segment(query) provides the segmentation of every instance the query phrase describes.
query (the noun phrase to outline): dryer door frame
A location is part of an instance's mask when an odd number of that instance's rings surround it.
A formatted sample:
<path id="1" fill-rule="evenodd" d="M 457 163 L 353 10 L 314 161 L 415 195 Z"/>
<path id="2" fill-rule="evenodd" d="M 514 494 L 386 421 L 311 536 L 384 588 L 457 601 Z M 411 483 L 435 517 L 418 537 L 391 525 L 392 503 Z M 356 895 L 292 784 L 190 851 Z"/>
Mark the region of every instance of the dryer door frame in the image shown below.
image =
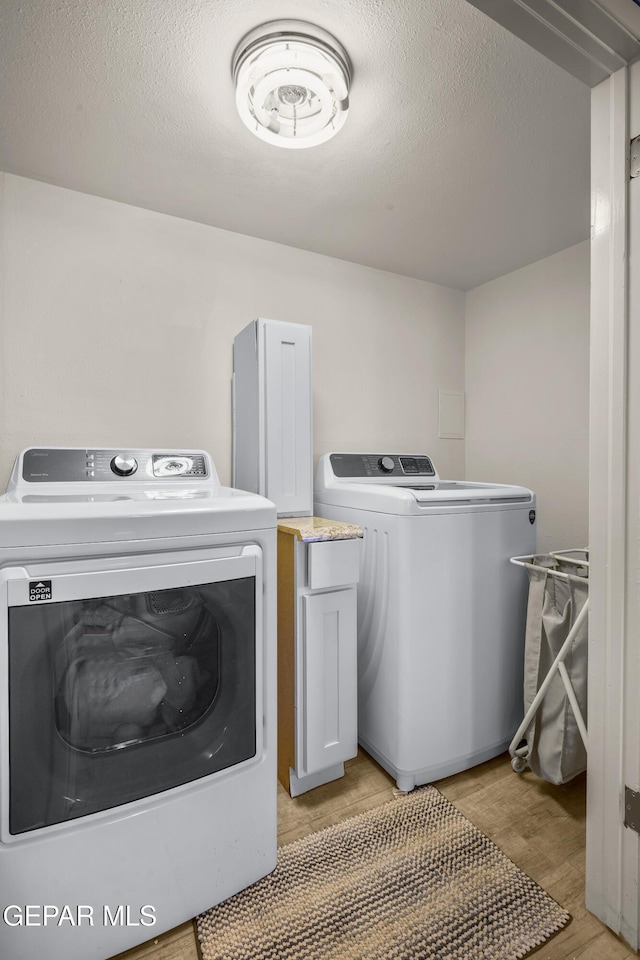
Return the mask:
<path id="1" fill-rule="evenodd" d="M 112 817 L 120 817 L 142 806 L 146 809 L 198 784 L 260 762 L 264 753 L 264 662 L 263 559 L 262 549 L 255 542 L 228 546 L 150 554 L 59 560 L 6 567 L 0 571 L 0 676 L 6 679 L 0 693 L 0 843 L 13 843 L 39 835 L 49 835 L 53 832 L 77 828 L 77 824 Z M 69 819 L 20 833 L 11 833 L 9 827 L 10 789 L 9 650 L 9 609 L 17 607 L 43 607 L 52 604 L 137 594 L 224 583 L 245 578 L 254 578 L 255 710 L 255 754 L 245 760 L 191 781 L 175 785 L 152 794 L 73 819 Z M 50 581 L 49 599 L 30 599 L 30 583 L 34 588 L 42 581 Z"/>

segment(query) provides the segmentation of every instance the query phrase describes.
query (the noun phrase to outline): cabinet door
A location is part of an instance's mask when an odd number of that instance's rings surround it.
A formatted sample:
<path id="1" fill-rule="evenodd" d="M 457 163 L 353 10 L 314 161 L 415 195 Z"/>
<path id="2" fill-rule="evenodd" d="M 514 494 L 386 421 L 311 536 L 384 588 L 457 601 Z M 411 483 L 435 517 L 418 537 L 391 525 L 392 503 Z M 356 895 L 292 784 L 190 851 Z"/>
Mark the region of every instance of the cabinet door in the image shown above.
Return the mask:
<path id="1" fill-rule="evenodd" d="M 298 769 L 298 774 L 307 775 L 354 756 L 357 750 L 356 589 L 351 589 L 303 596 L 303 696 L 297 710 L 302 709 L 301 741 L 298 745 L 297 753 L 303 769 Z"/>
<path id="2" fill-rule="evenodd" d="M 312 511 L 311 343 L 311 328 L 304 325 L 266 322 L 264 328 L 265 370 L 265 495 L 274 502 L 280 515 L 310 515 Z"/>

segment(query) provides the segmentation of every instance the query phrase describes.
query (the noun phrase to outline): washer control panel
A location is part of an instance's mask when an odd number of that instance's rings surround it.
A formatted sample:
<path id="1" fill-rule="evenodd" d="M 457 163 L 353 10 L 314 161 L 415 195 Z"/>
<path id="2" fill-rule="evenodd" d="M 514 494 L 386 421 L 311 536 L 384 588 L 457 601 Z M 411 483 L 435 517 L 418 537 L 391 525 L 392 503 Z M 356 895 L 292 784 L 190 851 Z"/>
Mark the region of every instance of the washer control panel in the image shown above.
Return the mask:
<path id="1" fill-rule="evenodd" d="M 430 458 L 424 454 L 416 455 L 362 454 L 331 454 L 330 459 L 333 472 L 336 477 L 345 478 L 386 477 L 434 477 L 436 472 Z"/>
<path id="2" fill-rule="evenodd" d="M 22 468 L 22 480 L 32 483 L 70 482 L 84 481 L 107 482 L 134 480 L 149 482 L 173 479 L 208 479 L 210 475 L 207 455 L 201 452 L 187 453 L 156 452 L 143 450 L 32 448 L 24 452 Z"/>

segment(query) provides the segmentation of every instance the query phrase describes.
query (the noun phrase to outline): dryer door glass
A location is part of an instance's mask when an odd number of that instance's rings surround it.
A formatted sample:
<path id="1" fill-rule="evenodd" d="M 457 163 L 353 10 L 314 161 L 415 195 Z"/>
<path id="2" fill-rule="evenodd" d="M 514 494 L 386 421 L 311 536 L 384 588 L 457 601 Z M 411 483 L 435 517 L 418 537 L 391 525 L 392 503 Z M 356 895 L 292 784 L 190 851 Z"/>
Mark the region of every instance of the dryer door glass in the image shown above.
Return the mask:
<path id="1" fill-rule="evenodd" d="M 17 834 L 109 809 L 202 778 L 252 758 L 256 752 L 256 577 L 243 577 L 216 582 L 51 603 L 34 603 L 9 608 L 9 656 L 10 834 Z"/>

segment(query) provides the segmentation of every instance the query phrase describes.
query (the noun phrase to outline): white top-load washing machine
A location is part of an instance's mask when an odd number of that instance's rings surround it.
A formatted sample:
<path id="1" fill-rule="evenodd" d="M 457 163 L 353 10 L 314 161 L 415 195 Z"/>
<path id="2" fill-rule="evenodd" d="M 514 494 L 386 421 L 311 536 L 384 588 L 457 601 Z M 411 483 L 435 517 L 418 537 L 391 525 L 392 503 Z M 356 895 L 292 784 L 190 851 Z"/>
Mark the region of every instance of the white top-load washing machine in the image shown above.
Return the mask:
<path id="1" fill-rule="evenodd" d="M 28 449 L 18 459 L 6 494 L 0 500 L 0 953 L 6 960 L 102 960 L 191 918 L 271 871 L 276 864 L 275 588 L 276 514 L 273 504 L 259 496 L 221 487 L 210 457 L 205 452 L 170 450 Z"/>
<path id="2" fill-rule="evenodd" d="M 535 495 L 525 488 L 492 484 L 441 481 L 430 458 L 425 455 L 331 453 L 320 458 L 315 491 L 315 513 L 321 516 L 360 524 L 364 532 L 358 599 L 358 734 L 361 745 L 394 777 L 402 791 L 450 775 L 500 754 L 507 747 L 523 715 L 523 654 L 526 608 L 526 583 L 509 561 L 511 556 L 535 553 Z"/>

